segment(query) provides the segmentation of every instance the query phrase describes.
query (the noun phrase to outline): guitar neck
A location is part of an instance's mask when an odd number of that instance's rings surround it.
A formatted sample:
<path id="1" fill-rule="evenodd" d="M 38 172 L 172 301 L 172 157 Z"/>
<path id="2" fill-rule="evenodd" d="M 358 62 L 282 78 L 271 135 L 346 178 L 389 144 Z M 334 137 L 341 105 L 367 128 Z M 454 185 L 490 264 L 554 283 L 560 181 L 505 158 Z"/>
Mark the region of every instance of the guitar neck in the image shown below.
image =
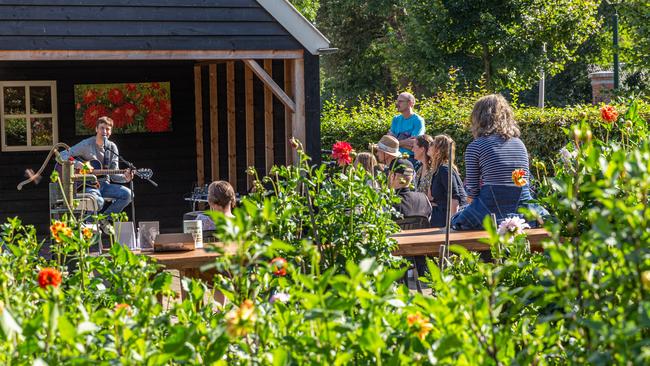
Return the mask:
<path id="1" fill-rule="evenodd" d="M 110 175 L 123 174 L 125 173 L 127 169 L 96 169 L 91 172 L 91 174 L 96 175 Z"/>

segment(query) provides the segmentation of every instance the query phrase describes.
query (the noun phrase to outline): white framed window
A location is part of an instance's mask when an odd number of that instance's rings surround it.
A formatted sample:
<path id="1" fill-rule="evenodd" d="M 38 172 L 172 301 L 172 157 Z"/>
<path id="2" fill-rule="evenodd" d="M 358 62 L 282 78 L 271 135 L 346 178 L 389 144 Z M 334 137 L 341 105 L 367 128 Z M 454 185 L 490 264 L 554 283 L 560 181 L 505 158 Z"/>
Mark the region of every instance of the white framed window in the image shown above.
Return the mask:
<path id="1" fill-rule="evenodd" d="M 0 81 L 0 115 L 1 143 L 2 151 L 26 151 L 49 150 L 58 140 L 57 104 L 56 91 L 56 81 Z"/>

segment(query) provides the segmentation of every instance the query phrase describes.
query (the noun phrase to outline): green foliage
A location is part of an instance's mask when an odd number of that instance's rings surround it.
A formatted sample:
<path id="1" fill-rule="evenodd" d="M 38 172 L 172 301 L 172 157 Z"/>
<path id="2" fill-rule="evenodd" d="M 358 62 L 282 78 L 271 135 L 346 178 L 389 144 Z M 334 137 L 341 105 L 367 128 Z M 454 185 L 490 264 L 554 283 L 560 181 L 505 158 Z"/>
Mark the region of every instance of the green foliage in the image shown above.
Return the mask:
<path id="1" fill-rule="evenodd" d="M 320 6 L 319 0 L 289 0 L 292 4 L 297 10 L 301 12 L 302 15 L 306 17 L 309 21 L 314 22 L 316 18 L 317 12 Z"/>
<path id="2" fill-rule="evenodd" d="M 321 120 L 321 134 L 323 146 L 327 147 L 337 141 L 348 141 L 359 151 L 368 150 L 368 143 L 375 143 L 388 131 L 392 117 L 397 114 L 392 100 L 377 97 L 375 100 L 361 99 L 355 106 L 347 106 L 330 101 L 324 104 Z M 547 108 L 543 109 L 514 105 L 515 117 L 519 125 L 523 140 L 531 157 L 543 162 L 549 168 L 557 157 L 557 152 L 569 141 L 564 132 L 566 128 L 585 119 L 591 121 L 600 121 L 599 106 L 580 105 L 563 108 Z M 466 147 L 472 140 L 469 117 L 475 102 L 482 96 L 481 92 L 460 94 L 451 92 L 418 101 L 414 110 L 425 119 L 426 133 L 433 136 L 442 133 L 449 134 L 457 142 L 456 161 L 460 168 L 464 167 L 463 156 Z M 639 114 L 647 120 L 650 116 L 650 103 L 638 101 Z M 593 131 L 599 136 L 605 138 L 605 130 L 600 127 Z"/>
<path id="3" fill-rule="evenodd" d="M 293 365 L 303 364 L 354 365 L 385 364 L 393 365 L 616 364 L 648 364 L 650 360 L 650 201 L 650 131 L 636 101 L 632 101 L 614 123 L 601 122 L 588 113 L 584 120 L 566 128 L 568 159 L 554 161 L 553 177 L 540 177 L 541 201 L 555 217 L 545 225 L 550 234 L 542 253 L 532 253 L 525 235 L 496 229 L 488 218 L 484 223 L 493 261 L 484 262 L 461 246 L 451 246 L 454 253 L 443 270 L 429 260 L 428 282 L 433 295 L 414 293 L 396 283 L 405 270 L 393 267 L 396 258 L 389 258 L 391 225 L 384 220 L 393 197 L 381 187 L 375 196 L 361 189 L 369 177 L 354 169 L 337 167 L 326 176 L 323 168 L 310 168 L 301 153 L 301 164 L 292 168 L 276 168 L 267 191 L 257 183 L 258 192 L 235 211 L 235 218 L 214 214 L 218 237 L 236 248 L 233 252 L 223 252 L 207 267 L 204 281 L 190 278 L 181 281 L 188 297 L 163 307 L 158 297 L 170 295 L 171 276 L 146 257 L 115 244 L 107 255 L 87 256 L 89 241 L 74 217 L 56 227 L 60 246 L 56 261 L 41 259 L 34 229 L 13 218 L 3 225 L 0 241 L 0 363 L 10 365 L 59 365 L 114 364 L 143 365 L 228 365 L 232 364 Z M 38 286 L 37 273 L 46 265 L 62 271 L 61 286 Z M 371 225 L 381 225 L 384 240 L 372 236 Z M 229 300 L 220 304 L 205 297 L 221 293 Z M 362 236 L 346 227 L 351 219 L 361 228 Z M 378 219 L 366 216 L 363 205 L 369 205 Z M 338 205 L 324 196 L 350 201 Z"/>

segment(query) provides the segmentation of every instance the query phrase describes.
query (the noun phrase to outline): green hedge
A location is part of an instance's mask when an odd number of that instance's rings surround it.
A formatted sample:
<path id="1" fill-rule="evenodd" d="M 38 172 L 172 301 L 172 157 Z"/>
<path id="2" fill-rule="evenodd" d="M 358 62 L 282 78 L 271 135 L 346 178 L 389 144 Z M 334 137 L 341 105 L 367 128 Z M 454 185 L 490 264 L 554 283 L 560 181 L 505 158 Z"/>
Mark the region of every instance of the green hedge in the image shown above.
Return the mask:
<path id="1" fill-rule="evenodd" d="M 392 101 L 382 98 L 360 100 L 356 106 L 349 107 L 335 102 L 328 101 L 324 104 L 321 121 L 322 147 L 327 150 L 335 141 L 349 141 L 357 151 L 368 151 L 368 144 L 376 141 L 389 130 L 391 118 L 397 113 Z M 558 108 L 514 107 L 515 115 L 531 158 L 543 161 L 547 165 L 556 158 L 557 152 L 569 141 L 563 129 L 584 120 L 600 122 L 599 106 L 587 105 L 579 105 L 574 107 Z M 419 100 L 415 109 L 425 120 L 427 134 L 432 135 L 446 133 L 453 137 L 458 146 L 456 163 L 462 168 L 464 166 L 463 155 L 467 145 L 472 141 L 469 119 L 474 103 L 481 97 L 477 94 L 463 96 L 452 94 L 443 94 L 437 97 Z M 650 103 L 641 101 L 639 105 L 641 115 L 646 121 L 650 119 Z M 627 108 L 624 104 L 614 104 L 622 114 Z M 598 134 L 596 127 L 593 131 Z"/>

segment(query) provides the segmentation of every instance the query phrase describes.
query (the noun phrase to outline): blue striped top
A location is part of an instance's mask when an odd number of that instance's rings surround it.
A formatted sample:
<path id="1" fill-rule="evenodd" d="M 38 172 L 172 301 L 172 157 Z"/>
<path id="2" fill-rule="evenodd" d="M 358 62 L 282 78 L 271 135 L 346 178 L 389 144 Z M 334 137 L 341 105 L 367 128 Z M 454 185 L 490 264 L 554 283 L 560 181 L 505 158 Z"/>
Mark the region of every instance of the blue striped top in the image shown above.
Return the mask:
<path id="1" fill-rule="evenodd" d="M 516 169 L 524 169 L 526 172 L 526 179 L 530 182 L 529 160 L 527 150 L 524 144 L 520 139 L 515 137 L 507 140 L 499 135 L 492 135 L 479 137 L 469 144 L 466 150 L 465 157 L 465 161 L 466 175 L 465 182 L 467 193 L 470 197 L 478 197 L 481 185 L 514 185 L 512 178 L 512 172 Z"/>

